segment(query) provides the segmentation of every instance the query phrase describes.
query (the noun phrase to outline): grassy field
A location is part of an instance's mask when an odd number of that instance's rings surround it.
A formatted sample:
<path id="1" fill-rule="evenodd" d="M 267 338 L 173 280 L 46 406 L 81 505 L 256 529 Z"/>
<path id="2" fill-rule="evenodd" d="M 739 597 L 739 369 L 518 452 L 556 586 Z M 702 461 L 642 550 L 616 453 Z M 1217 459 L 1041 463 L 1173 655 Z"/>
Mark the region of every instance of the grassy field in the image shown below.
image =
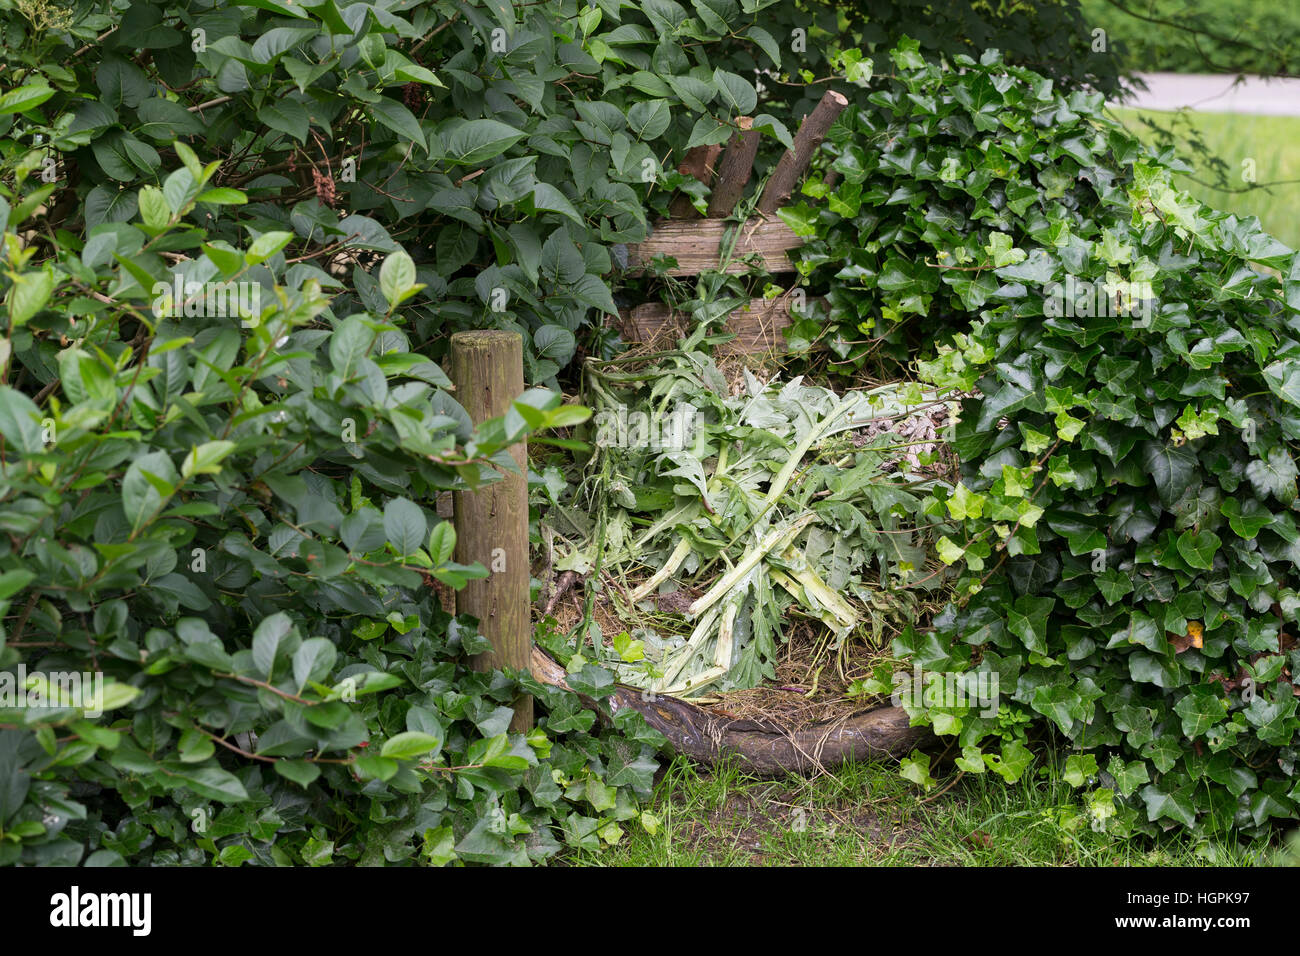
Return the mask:
<path id="1" fill-rule="evenodd" d="M 930 798 L 899 777 L 895 766 L 860 764 L 814 779 L 759 780 L 728 766 L 705 773 L 679 757 L 663 771 L 653 805 L 662 825 L 654 836 L 635 828 L 619 845 L 572 859 L 574 863 L 607 866 L 702 866 L 706 865 L 831 866 L 1241 866 L 1272 862 L 1274 852 L 1267 847 L 1218 842 L 1196 842 L 1183 837 L 1158 840 L 1125 839 L 1094 831 L 1082 823 L 1076 792 L 1057 778 L 1037 776 L 1009 786 L 988 777 L 965 777 Z"/>
<path id="2" fill-rule="evenodd" d="M 1195 176 L 1178 176 L 1178 184 L 1211 206 L 1242 215 L 1257 215 L 1266 230 L 1293 248 L 1300 248 L 1300 117 L 1191 112 L 1179 114 L 1123 109 L 1112 111 L 1122 123 L 1148 143 L 1153 138 L 1142 120 L 1150 119 L 1174 131 L 1180 142 L 1182 158 L 1199 169 Z M 1223 191 L 1204 185 L 1215 180 L 1188 144 L 1198 137 L 1214 156 L 1226 163 L 1228 181 L 1236 191 Z M 1262 188 L 1252 188 L 1243 180 L 1244 160 L 1252 160 L 1256 182 Z"/>

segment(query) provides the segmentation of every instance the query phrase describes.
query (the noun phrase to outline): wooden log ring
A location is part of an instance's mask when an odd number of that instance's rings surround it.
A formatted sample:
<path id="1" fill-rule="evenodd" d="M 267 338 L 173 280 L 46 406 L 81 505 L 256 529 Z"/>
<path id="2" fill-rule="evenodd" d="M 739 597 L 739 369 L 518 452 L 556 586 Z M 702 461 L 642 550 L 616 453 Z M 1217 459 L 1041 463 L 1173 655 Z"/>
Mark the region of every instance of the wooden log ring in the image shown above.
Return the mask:
<path id="1" fill-rule="evenodd" d="M 752 772 L 764 776 L 778 776 L 791 772 L 807 774 L 831 770 L 848 761 L 899 757 L 934 740 L 927 727 L 912 727 L 904 709 L 886 706 L 792 730 L 765 721 L 717 717 L 697 706 L 669 696 L 653 697 L 627 685 L 618 685 L 606 702 L 613 714 L 625 709 L 639 712 L 650 726 L 665 736 L 675 751 L 710 765 L 729 757 L 737 758 Z M 533 648 L 531 671 L 538 681 L 570 690 L 563 668 L 540 648 Z"/>

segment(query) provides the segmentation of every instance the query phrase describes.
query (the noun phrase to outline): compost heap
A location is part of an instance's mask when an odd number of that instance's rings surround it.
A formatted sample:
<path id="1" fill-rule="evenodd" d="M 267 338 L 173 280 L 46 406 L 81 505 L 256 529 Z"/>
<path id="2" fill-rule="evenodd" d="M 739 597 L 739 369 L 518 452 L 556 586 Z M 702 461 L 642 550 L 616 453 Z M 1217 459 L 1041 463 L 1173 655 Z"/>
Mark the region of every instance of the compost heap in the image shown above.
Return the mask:
<path id="1" fill-rule="evenodd" d="M 553 510 L 544 529 L 554 573 L 570 572 L 587 582 L 584 607 L 569 636 L 578 664 L 593 656 L 626 683 L 649 691 L 713 703 L 721 694 L 772 680 L 789 635 L 801 627 L 806 661 L 818 670 L 833 658 L 844 689 L 865 664 L 885 656 L 896 628 L 917 618 L 942 584 L 942 565 L 929 557 L 941 509 L 928 493 L 938 484 L 950 484 L 955 461 L 937 437 L 959 406 L 916 384 L 898 383 L 843 394 L 796 379 L 763 381 L 747 368 L 731 369 L 732 385 L 707 355 L 697 352 L 644 361 L 643 367 L 589 362 L 585 370 L 586 401 L 593 407 L 593 456 L 572 505 Z M 809 694 L 808 687 L 780 688 Z"/>

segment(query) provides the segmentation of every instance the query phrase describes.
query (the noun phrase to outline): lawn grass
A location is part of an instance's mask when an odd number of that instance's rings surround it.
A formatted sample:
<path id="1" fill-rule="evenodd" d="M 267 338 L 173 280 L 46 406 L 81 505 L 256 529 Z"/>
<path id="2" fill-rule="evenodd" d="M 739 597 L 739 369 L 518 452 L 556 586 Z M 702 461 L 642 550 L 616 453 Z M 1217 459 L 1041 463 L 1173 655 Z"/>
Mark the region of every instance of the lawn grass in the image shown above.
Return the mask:
<path id="1" fill-rule="evenodd" d="M 1175 113 L 1148 110 L 1114 109 L 1115 117 L 1146 142 L 1153 142 L 1152 131 L 1142 122 L 1146 118 L 1174 131 L 1179 141 L 1179 156 L 1198 170 L 1195 174 L 1176 176 L 1177 185 L 1213 207 L 1238 214 L 1258 216 L 1265 230 L 1294 249 L 1300 249 L 1300 117 L 1182 111 Z M 1223 191 L 1204 184 L 1216 181 L 1204 161 L 1189 145 L 1198 137 L 1214 156 L 1225 162 L 1230 187 L 1246 191 Z M 1254 174 L 1259 188 L 1249 189 L 1243 178 L 1243 160 L 1254 159 Z"/>
<path id="2" fill-rule="evenodd" d="M 572 863 L 611 866 L 765 865 L 770 866 L 1169 866 L 1254 865 L 1270 862 L 1274 849 L 1258 844 L 1195 840 L 1181 834 L 1155 840 L 1115 836 L 1081 825 L 1078 792 L 1053 775 L 1029 775 L 1012 786 L 990 776 L 965 777 L 930 797 L 899 777 L 896 765 L 854 764 L 814 779 L 792 776 L 775 781 L 751 777 L 733 765 L 706 771 L 679 757 L 663 770 L 651 805 L 662 824 L 654 835 L 634 826 L 617 846 L 571 858 Z"/>

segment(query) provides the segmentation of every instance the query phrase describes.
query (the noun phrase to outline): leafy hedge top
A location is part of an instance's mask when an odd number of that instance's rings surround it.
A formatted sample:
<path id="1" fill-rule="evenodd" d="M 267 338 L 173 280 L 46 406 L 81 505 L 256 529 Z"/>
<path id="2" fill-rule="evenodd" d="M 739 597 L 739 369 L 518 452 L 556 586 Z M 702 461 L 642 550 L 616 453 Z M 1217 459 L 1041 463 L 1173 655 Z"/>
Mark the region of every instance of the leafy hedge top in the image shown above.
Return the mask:
<path id="1" fill-rule="evenodd" d="M 1169 167 L 1102 115 L 1100 95 L 1056 93 L 1050 81 L 987 54 L 979 62 L 958 56 L 950 69 L 926 63 L 906 41 L 892 55 L 901 80 L 872 94 L 833 135 L 831 168 L 842 177 L 823 208 L 795 207 L 786 218 L 814 238 L 804 249 L 803 269 L 829 287 L 828 337 L 848 363 L 864 361 L 863 335 L 939 337 L 939 353 L 919 366 L 929 380 L 970 394 L 952 440 L 964 463 L 964 481 L 931 505 L 953 524 L 939 551 L 958 573 L 958 598 L 928 631 L 907 633 L 896 645 L 927 670 L 999 673 L 1004 708 L 995 718 L 965 708 L 917 707 L 924 719 L 962 743 L 962 769 L 1020 775 L 1031 758 L 1007 722 L 1024 712 L 1045 718 L 1076 747 L 1075 775 L 1098 783 L 1092 806 L 1100 820 L 1118 811 L 1120 824 L 1259 829 L 1271 818 L 1295 816 L 1296 669 L 1297 560 L 1300 554 L 1293 444 L 1300 432 L 1300 258 L 1248 220 L 1214 211 L 1171 187 Z M 981 754 L 981 741 L 1002 733 L 1001 751 Z M 813 319 L 800 335 L 821 331 Z"/>
<path id="2" fill-rule="evenodd" d="M 6 51 L 0 143 L 8 163 L 31 163 L 50 174 L 22 218 L 42 208 L 49 231 L 61 243 L 135 217 L 144 185 L 159 185 L 181 165 L 171 144 L 179 138 L 205 161 L 221 160 L 216 186 L 244 191 L 247 204 L 204 203 L 199 214 L 210 237 L 234 244 L 265 231 L 290 231 L 289 255 L 327 288 L 358 299 L 356 308 L 374 308 L 379 294 L 364 272 L 341 284 L 357 257 L 407 244 L 426 287 L 406 311 L 414 341 L 437 357 L 447 327 L 510 327 L 525 333 L 528 380 L 545 383 L 573 357 L 579 335 L 615 307 L 604 277 L 617 265 L 616 245 L 640 239 L 680 185 L 697 194 L 704 188 L 674 170 L 686 147 L 728 138 L 735 115 L 749 113 L 765 137 L 761 166 L 789 145 L 790 128 L 820 95 L 837 49 L 889 42 L 902 21 L 916 18 L 911 0 L 875 5 L 867 17 L 857 4 L 799 4 L 777 0 L 549 1 L 517 5 L 443 0 L 182 2 L 134 2 L 124 13 L 102 0 L 55 6 L 39 0 L 0 0 L 0 32 Z M 975 11 L 963 0 L 926 5 L 934 47 L 966 49 L 955 37 L 1003 38 L 1025 59 L 1114 86 L 1113 60 L 1090 55 L 1073 0 L 1042 3 L 1034 14 Z M 613 349 L 613 334 L 594 328 L 593 351 Z"/>

